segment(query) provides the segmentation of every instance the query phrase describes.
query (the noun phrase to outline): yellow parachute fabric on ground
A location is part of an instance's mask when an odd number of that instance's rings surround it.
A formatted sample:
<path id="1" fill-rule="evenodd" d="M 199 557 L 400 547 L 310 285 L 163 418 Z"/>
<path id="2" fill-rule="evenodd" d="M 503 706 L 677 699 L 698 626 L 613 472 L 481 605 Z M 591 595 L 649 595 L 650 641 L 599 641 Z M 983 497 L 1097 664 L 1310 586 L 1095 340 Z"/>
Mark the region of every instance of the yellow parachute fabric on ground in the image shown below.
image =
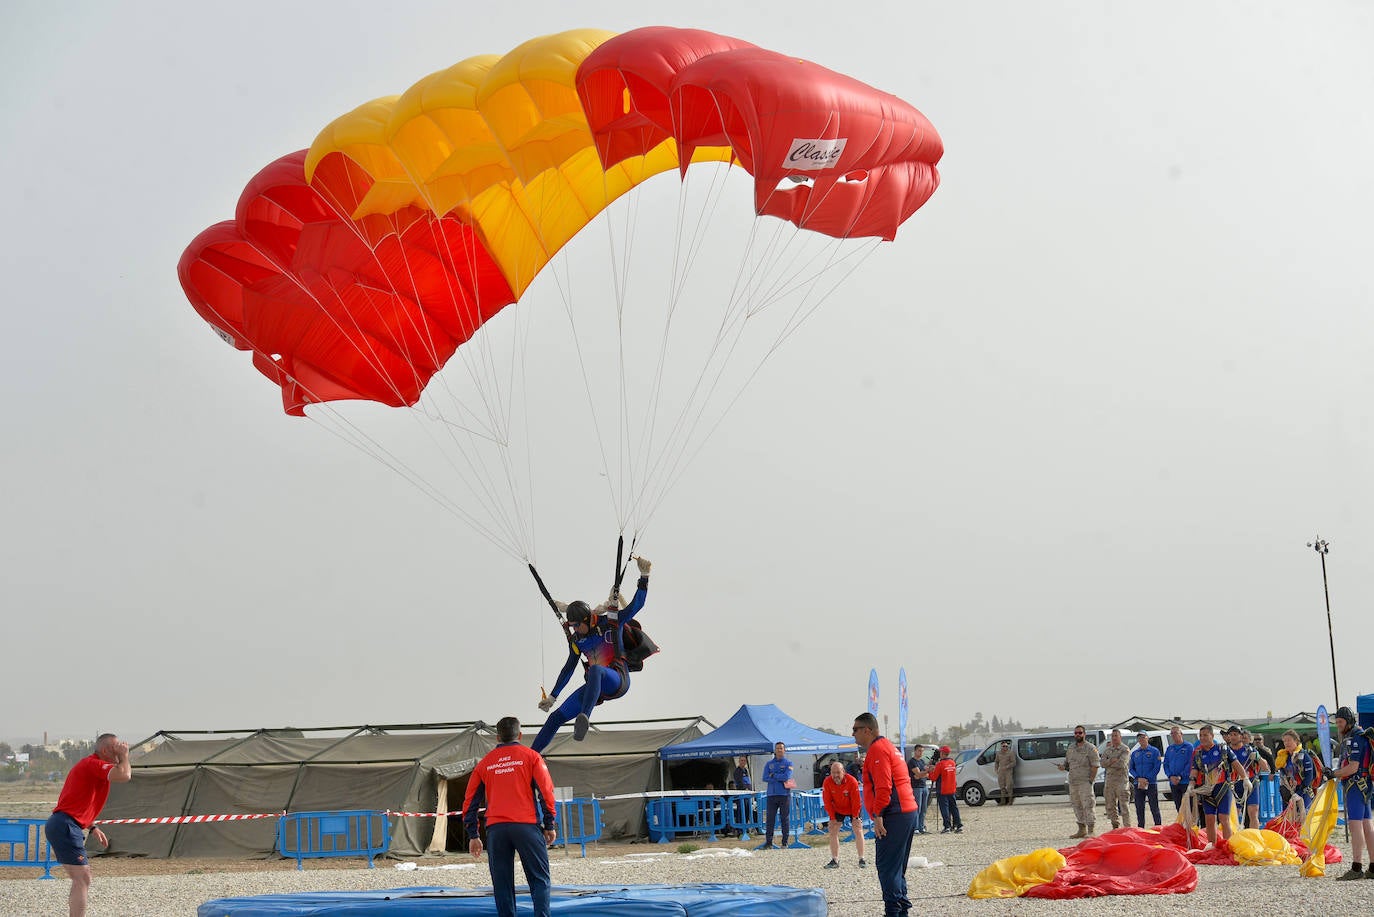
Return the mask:
<path id="1" fill-rule="evenodd" d="M 1276 832 L 1265 829 L 1244 829 L 1233 834 L 1229 841 L 1230 850 L 1239 865 L 1259 866 L 1282 865 L 1297 865 L 1302 861 L 1287 840 Z"/>
<path id="2" fill-rule="evenodd" d="M 972 880 L 967 893 L 968 897 L 976 899 L 1018 897 L 1032 887 L 1050 882 L 1065 864 L 1065 857 L 1053 848 L 1041 848 L 1030 853 L 1006 858 L 995 862 L 983 870 Z"/>
<path id="3" fill-rule="evenodd" d="M 400 96 L 370 102 L 335 120 L 318 135 L 306 159 L 307 178 L 326 155 L 340 152 L 364 169 L 375 182 L 353 215 L 354 219 L 416 205 L 440 215 L 452 213 L 474 225 L 517 299 L 553 255 L 611 202 L 650 176 L 678 167 L 676 144 L 669 140 L 644 155 L 603 170 L 576 91 L 575 78 L 580 61 L 615 33 L 585 28 L 532 39 L 502 57 L 474 57 L 423 79 Z M 693 161 L 730 161 L 733 153 L 727 148 L 702 148 Z"/>
<path id="4" fill-rule="evenodd" d="M 1328 780 L 1321 785 L 1303 823 L 1300 838 L 1309 850 L 1309 856 L 1301 865 L 1300 874 L 1304 877 L 1321 877 L 1325 875 L 1325 848 L 1330 834 L 1336 824 L 1338 813 L 1338 798 L 1335 781 Z"/>

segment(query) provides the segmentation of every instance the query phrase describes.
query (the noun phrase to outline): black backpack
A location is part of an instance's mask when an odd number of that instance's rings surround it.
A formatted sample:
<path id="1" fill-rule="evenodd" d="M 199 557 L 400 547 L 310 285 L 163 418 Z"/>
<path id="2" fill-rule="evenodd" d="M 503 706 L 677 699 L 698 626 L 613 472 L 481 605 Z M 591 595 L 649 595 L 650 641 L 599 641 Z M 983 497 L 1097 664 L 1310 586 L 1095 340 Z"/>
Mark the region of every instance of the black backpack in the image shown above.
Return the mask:
<path id="1" fill-rule="evenodd" d="M 625 664 L 628 671 L 635 672 L 642 671 L 644 661 L 661 650 L 656 643 L 644 630 L 637 618 L 624 622 L 621 633 Z"/>

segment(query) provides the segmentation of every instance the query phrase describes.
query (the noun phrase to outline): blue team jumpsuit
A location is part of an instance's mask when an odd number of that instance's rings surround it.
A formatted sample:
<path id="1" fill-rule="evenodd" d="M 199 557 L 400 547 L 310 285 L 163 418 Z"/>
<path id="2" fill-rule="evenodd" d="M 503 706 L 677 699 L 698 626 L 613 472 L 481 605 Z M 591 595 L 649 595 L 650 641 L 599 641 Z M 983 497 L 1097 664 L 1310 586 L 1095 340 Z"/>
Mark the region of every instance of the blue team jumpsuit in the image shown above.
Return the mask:
<path id="1" fill-rule="evenodd" d="M 570 639 L 570 652 L 551 693 L 556 698 L 566 686 L 578 662 L 585 656 L 586 666 L 583 686 L 552 711 L 531 746 L 536 751 L 543 751 L 560 728 L 580 713 L 589 717 L 596 706 L 603 701 L 617 699 L 627 693 L 629 688 L 629 675 L 624 663 L 623 628 L 643 607 L 646 601 L 648 578 L 644 575 L 638 579 L 636 592 L 630 604 L 613 620 L 603 616 L 596 616 L 587 635 Z"/>

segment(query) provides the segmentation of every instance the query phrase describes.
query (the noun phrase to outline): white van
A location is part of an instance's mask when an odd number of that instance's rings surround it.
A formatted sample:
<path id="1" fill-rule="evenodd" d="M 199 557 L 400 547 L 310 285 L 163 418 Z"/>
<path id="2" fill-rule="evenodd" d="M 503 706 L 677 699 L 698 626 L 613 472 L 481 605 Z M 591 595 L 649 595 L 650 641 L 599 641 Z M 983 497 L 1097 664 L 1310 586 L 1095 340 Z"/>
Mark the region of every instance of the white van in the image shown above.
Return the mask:
<path id="1" fill-rule="evenodd" d="M 963 763 L 956 770 L 960 797 L 969 806 L 981 806 L 988 798 L 997 796 L 996 753 L 1002 741 L 1009 740 L 1016 757 L 1016 765 L 1013 773 L 1014 791 L 1017 796 L 1068 794 L 1067 774 L 1057 767 L 1063 762 L 1067 748 L 1075 741 L 1072 730 L 1009 736 L 989 744 L 978 756 Z M 1088 728 L 1086 740 L 1097 744 L 1109 737 L 1106 730 Z"/>

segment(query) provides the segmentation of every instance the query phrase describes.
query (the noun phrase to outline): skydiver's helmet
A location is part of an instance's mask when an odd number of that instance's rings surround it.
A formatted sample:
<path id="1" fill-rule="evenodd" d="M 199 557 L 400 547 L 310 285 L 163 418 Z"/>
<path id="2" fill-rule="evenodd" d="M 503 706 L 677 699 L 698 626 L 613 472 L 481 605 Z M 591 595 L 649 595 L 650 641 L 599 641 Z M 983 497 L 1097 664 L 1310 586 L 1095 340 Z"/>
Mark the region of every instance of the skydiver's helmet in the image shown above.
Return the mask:
<path id="1" fill-rule="evenodd" d="M 567 621 L 570 625 L 589 623 L 592 616 L 592 612 L 589 606 L 584 602 L 579 600 L 569 603 L 565 613 Z"/>
<path id="2" fill-rule="evenodd" d="M 1337 709 L 1332 717 L 1342 719 L 1346 722 L 1345 732 L 1353 729 L 1357 724 L 1357 718 L 1353 711 L 1347 706 L 1343 705 Z"/>

